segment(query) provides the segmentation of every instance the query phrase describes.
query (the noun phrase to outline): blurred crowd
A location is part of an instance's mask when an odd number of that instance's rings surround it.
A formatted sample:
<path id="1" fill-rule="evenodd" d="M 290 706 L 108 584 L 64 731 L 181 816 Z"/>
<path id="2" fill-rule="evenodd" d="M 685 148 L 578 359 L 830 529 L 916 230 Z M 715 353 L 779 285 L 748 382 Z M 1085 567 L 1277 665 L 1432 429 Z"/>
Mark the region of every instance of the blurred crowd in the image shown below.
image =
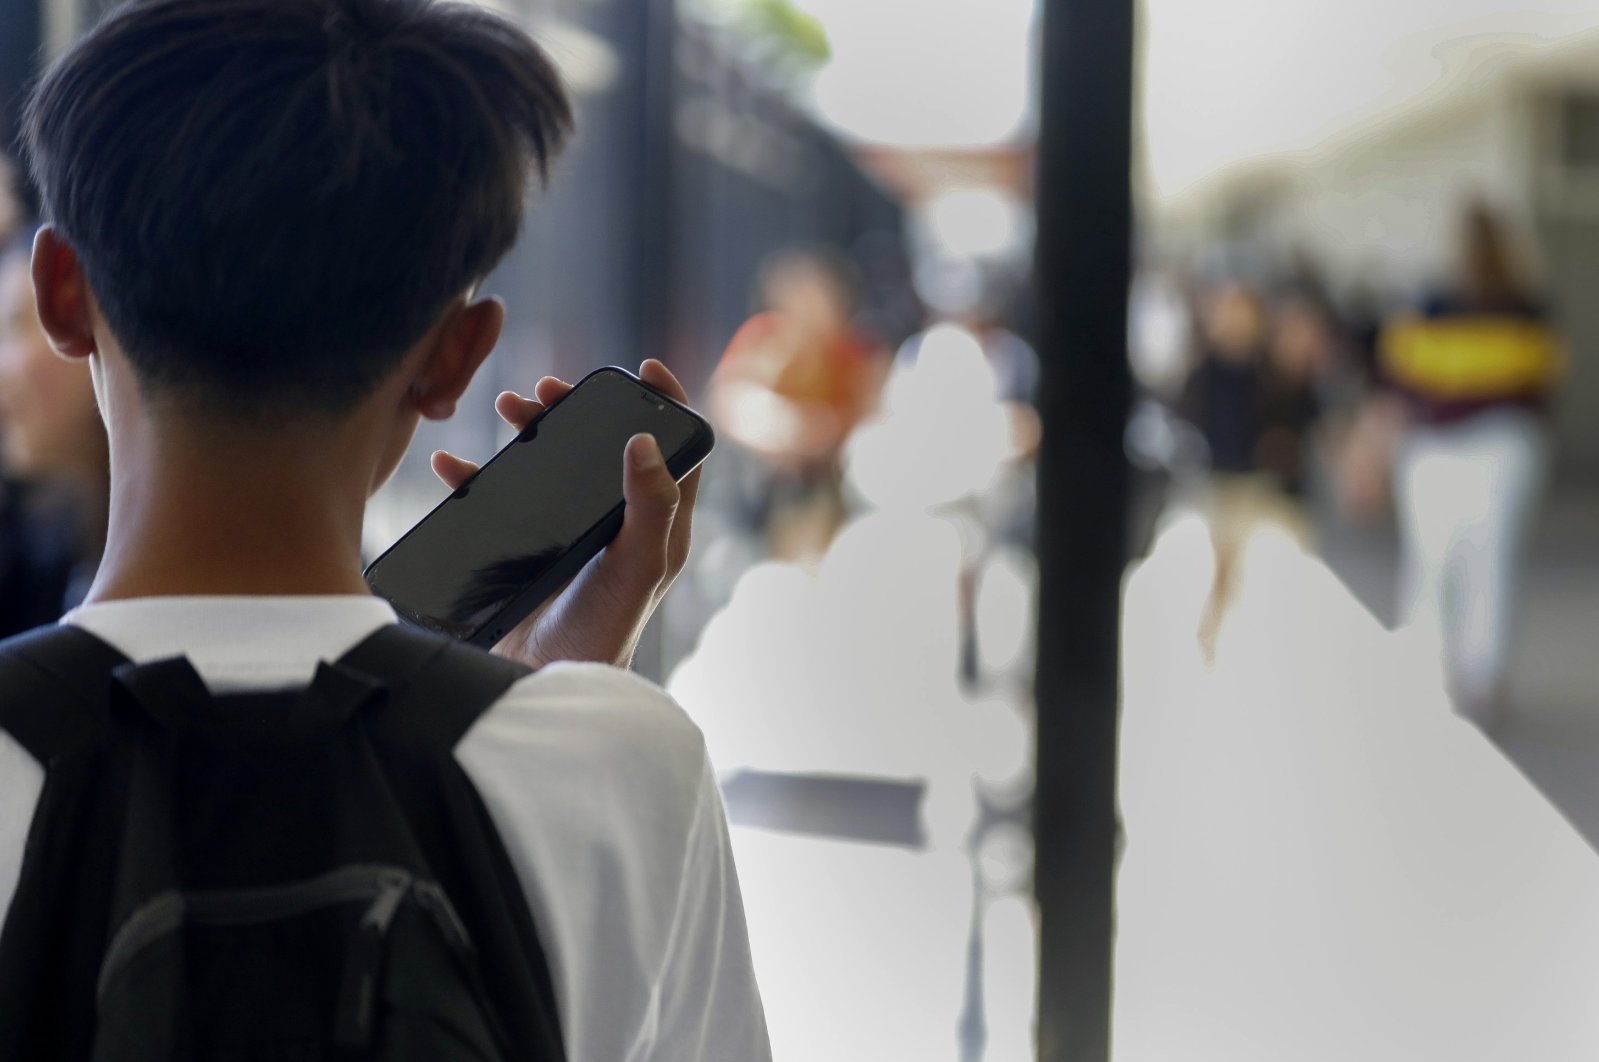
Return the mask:
<path id="1" fill-rule="evenodd" d="M 1400 551 L 1393 617 L 1434 653 L 1459 711 L 1488 727 L 1498 724 L 1510 708 L 1506 679 L 1514 640 L 1518 582 L 1529 532 L 1550 461 L 1546 414 L 1566 363 L 1563 343 L 1533 282 L 1528 256 L 1511 224 L 1485 202 L 1460 207 L 1451 268 L 1408 294 L 1355 288 L 1341 301 L 1303 258 L 1278 271 L 1247 260 L 1185 268 L 1169 262 L 1148 266 L 1136 280 L 1131 305 L 1131 357 L 1142 395 L 1129 435 L 1129 452 L 1144 468 L 1157 470 L 1206 514 L 1215 553 L 1214 581 L 1196 636 L 1212 655 L 1235 585 L 1239 556 L 1252 537 L 1265 531 L 1285 535 L 1307 551 L 1315 548 L 1318 522 L 1391 523 Z"/>
<path id="2" fill-rule="evenodd" d="M 1256 536 L 1273 533 L 1310 552 L 1329 521 L 1391 528 L 1400 552 L 1392 617 L 1435 654 L 1459 710 L 1489 726 L 1509 709 L 1506 678 L 1515 634 L 1518 575 L 1550 460 L 1546 415 L 1567 355 L 1515 226 L 1487 203 L 1461 204 L 1450 268 L 1401 293 L 1334 285 L 1302 255 L 1279 267 L 1237 248 L 1212 246 L 1193 256 L 1149 256 L 1132 284 L 1129 353 L 1139 395 L 1128 430 L 1128 455 L 1142 472 L 1148 510 L 1198 509 L 1213 542 L 1214 575 L 1195 634 L 1205 655 L 1213 657 L 1235 590 L 1240 559 Z M 838 248 L 790 248 L 774 255 L 756 282 L 755 316 L 734 340 L 711 382 L 707 403 L 726 445 L 709 508 L 723 517 L 723 537 L 745 544 L 714 597 L 725 602 L 737 575 L 759 560 L 819 564 L 842 528 L 875 512 L 933 515 L 958 532 L 962 675 L 977 682 L 976 584 L 999 549 L 1030 559 L 1037 355 L 1007 324 L 1025 319 L 1025 290 L 1008 271 L 977 260 L 914 269 L 926 327 L 899 338 L 873 334 L 853 262 Z"/>

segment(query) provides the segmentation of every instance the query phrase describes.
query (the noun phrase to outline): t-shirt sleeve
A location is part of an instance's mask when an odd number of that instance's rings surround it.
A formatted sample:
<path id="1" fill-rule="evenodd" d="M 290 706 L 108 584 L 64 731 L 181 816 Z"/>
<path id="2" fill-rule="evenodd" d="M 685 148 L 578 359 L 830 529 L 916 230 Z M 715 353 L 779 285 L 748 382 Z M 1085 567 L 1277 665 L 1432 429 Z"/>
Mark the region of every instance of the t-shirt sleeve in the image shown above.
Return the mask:
<path id="1" fill-rule="evenodd" d="M 770 1057 L 723 807 L 699 728 L 662 689 L 630 673 L 601 665 L 562 663 L 522 679 L 464 738 L 455 755 L 483 798 L 527 895 L 556 986 L 568 1056 L 574 1062 L 766 1061 Z"/>
<path id="2" fill-rule="evenodd" d="M 697 812 L 689 838 L 673 926 L 661 973 L 659 1034 L 652 1060 L 672 1062 L 706 1059 L 763 1061 L 771 1058 L 765 1019 L 753 969 L 741 895 L 733 859 L 725 811 L 708 759 L 702 774 Z"/>

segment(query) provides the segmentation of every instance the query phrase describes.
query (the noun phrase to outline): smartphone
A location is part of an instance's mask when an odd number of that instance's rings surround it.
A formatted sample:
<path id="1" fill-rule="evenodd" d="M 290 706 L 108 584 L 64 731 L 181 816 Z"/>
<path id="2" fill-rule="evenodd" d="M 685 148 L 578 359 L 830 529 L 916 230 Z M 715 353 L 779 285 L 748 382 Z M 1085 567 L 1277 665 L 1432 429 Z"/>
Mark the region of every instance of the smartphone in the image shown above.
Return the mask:
<path id="1" fill-rule="evenodd" d="M 365 569 L 369 586 L 407 622 L 481 646 L 492 646 L 569 580 L 615 536 L 623 519 L 622 470 L 625 445 L 635 433 L 653 434 L 675 479 L 681 480 L 703 461 L 714 445 L 713 431 L 705 418 L 619 367 L 604 367 L 590 373 Z"/>

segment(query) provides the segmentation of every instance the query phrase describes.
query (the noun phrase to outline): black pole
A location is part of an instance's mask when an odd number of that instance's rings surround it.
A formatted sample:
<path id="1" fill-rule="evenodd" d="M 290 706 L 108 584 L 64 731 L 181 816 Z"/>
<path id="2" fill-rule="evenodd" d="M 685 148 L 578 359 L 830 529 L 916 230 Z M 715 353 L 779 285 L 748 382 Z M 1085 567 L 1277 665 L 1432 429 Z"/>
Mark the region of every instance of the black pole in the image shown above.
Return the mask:
<path id="1" fill-rule="evenodd" d="M 1114 910 L 1120 587 L 1125 560 L 1129 474 L 1122 444 L 1131 391 L 1126 352 L 1126 311 L 1131 249 L 1130 161 L 1134 0 L 1044 0 L 1037 203 L 1038 342 L 1041 359 L 1040 408 L 1044 429 L 1039 461 L 1038 547 L 1040 569 L 1035 889 L 1040 911 L 1039 1059 L 1043 1062 L 1104 1062 L 1109 1058 Z"/>

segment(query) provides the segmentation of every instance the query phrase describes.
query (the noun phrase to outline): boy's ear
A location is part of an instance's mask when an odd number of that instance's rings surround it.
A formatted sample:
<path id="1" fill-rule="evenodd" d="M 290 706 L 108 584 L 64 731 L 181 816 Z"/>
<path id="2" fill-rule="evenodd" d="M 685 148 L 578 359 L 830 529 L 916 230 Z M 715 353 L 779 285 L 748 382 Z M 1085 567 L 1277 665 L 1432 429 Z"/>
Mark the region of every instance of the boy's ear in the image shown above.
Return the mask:
<path id="1" fill-rule="evenodd" d="M 84 358 L 94 353 L 96 348 L 92 294 L 80 260 L 72 247 L 63 240 L 51 224 L 40 227 L 34 238 L 31 267 L 37 311 L 42 326 L 55 352 L 69 358 Z"/>
<path id="2" fill-rule="evenodd" d="M 467 388 L 478 369 L 497 344 L 503 327 L 505 312 L 504 303 L 495 296 L 471 302 L 454 304 L 440 323 L 430 352 L 412 388 L 415 404 L 422 416 L 436 420 L 446 419 L 454 414 L 456 403 Z"/>

